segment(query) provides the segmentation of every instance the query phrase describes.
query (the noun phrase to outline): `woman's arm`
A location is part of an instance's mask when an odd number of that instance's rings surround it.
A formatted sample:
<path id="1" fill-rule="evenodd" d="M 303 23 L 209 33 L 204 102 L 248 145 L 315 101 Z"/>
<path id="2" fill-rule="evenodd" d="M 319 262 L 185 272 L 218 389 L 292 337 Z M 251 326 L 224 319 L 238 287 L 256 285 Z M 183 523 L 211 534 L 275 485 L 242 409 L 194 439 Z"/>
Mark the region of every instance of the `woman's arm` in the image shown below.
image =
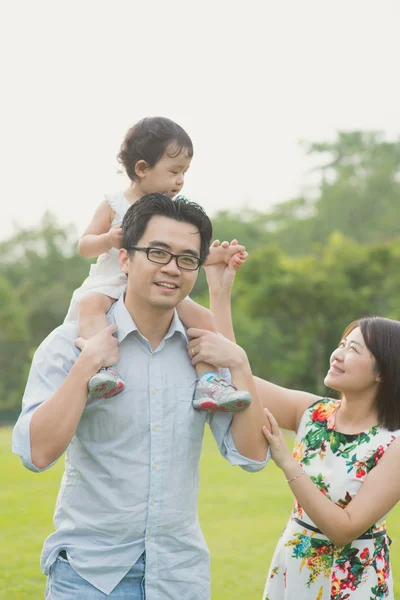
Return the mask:
<path id="1" fill-rule="evenodd" d="M 231 309 L 231 296 L 232 288 L 236 272 L 235 265 L 237 261 L 234 257 L 230 260 L 228 265 L 221 263 L 205 267 L 207 282 L 209 287 L 210 305 L 210 309 L 215 319 L 217 331 L 232 342 L 236 341 L 233 327 Z"/>
<path id="2" fill-rule="evenodd" d="M 281 427 L 293 431 L 297 431 L 300 420 L 305 410 L 320 398 L 310 393 L 284 388 L 257 377 L 254 377 L 256 392 L 263 407 L 271 409 Z M 245 261 L 239 255 L 233 255 L 228 264 L 219 263 L 205 268 L 210 295 L 210 307 L 215 318 L 218 332 L 222 333 L 229 340 L 235 342 L 231 311 L 231 294 L 237 268 Z"/>
<path id="3" fill-rule="evenodd" d="M 97 209 L 90 224 L 81 237 L 78 244 L 78 250 L 81 256 L 88 258 L 94 258 L 107 251 L 113 247 L 117 248 L 121 247 L 122 230 L 121 225 L 111 228 L 111 224 L 114 214 L 107 201 L 103 201 Z"/>
<path id="4" fill-rule="evenodd" d="M 397 475 L 400 465 L 400 438 L 394 441 L 377 464 L 366 477 L 358 493 L 345 508 L 341 508 L 323 494 L 311 480 L 302 470 L 301 466 L 292 456 L 276 421 L 272 414 L 266 411 L 271 430 L 263 427 L 263 432 L 270 445 L 273 460 L 283 471 L 293 492 L 301 506 L 321 531 L 337 546 L 343 546 L 351 542 L 361 535 L 382 518 L 393 508 L 400 499 L 400 479 Z"/>
<path id="5" fill-rule="evenodd" d="M 231 294 L 236 272 L 245 262 L 248 255 L 243 246 L 239 245 L 236 239 L 229 244 L 225 241 L 220 245 L 218 240 L 214 241 L 211 247 L 209 256 L 204 266 L 209 289 L 210 301 L 210 308 L 215 318 L 217 330 L 219 332 L 232 342 L 236 341 L 232 322 L 231 305 Z M 218 252 L 222 253 L 220 256 Z"/>
<path id="6" fill-rule="evenodd" d="M 285 388 L 255 376 L 256 389 L 263 407 L 269 409 L 273 414 L 281 428 L 296 432 L 303 414 L 306 409 L 319 399 L 319 396 L 307 392 Z"/>

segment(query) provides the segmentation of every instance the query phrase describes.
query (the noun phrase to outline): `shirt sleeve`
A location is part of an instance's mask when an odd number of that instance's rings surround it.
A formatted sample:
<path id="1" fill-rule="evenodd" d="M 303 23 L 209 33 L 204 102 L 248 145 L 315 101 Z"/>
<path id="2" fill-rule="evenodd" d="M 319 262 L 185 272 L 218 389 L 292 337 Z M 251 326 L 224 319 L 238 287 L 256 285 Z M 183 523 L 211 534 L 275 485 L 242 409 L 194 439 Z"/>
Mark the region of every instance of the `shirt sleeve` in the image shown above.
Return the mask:
<path id="1" fill-rule="evenodd" d="M 244 470 L 250 472 L 256 472 L 262 470 L 268 462 L 271 456 L 269 447 L 264 461 L 256 461 L 241 455 L 237 449 L 232 437 L 231 428 L 233 417 L 232 413 L 209 413 L 209 422 L 212 433 L 222 456 L 228 460 L 232 466 L 238 465 Z"/>
<path id="2" fill-rule="evenodd" d="M 14 427 L 12 437 L 12 453 L 19 455 L 24 466 L 33 472 L 41 472 L 51 467 L 55 462 L 43 469 L 39 469 L 33 464 L 31 455 L 30 422 L 35 409 L 53 395 L 63 382 L 70 371 L 80 351 L 74 346 L 73 340 L 77 337 L 76 325 L 71 322 L 60 327 L 50 334 L 39 347 L 34 356 L 30 370 L 22 402 L 22 411 Z"/>

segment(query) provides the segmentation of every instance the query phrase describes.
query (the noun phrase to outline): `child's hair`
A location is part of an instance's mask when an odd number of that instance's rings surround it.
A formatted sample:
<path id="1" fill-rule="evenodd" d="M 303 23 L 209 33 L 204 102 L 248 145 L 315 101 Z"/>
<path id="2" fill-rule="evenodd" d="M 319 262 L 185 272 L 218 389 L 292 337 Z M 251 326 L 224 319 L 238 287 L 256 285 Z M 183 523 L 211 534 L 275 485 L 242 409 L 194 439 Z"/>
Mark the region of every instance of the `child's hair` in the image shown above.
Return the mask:
<path id="1" fill-rule="evenodd" d="M 209 247 L 212 235 L 212 223 L 202 207 L 196 203 L 190 201 L 183 196 L 179 196 L 173 199 L 166 195 L 158 193 L 154 193 L 145 195 L 139 200 L 132 204 L 125 214 L 122 225 L 122 247 L 132 253 L 132 247 L 137 245 L 144 233 L 150 220 L 154 216 L 161 216 L 181 222 L 186 222 L 195 226 L 200 234 L 200 258 L 202 265 L 205 261 L 209 252 Z"/>
<path id="2" fill-rule="evenodd" d="M 174 157 L 179 155 L 182 150 L 187 150 L 189 158 L 193 158 L 193 145 L 189 136 L 182 127 L 170 119 L 162 117 L 146 117 L 129 129 L 121 146 L 117 159 L 123 166 L 130 180 L 133 181 L 137 178 L 135 167 L 138 161 L 143 160 L 147 163 L 150 168 L 154 167 L 168 149 L 169 156 Z"/>

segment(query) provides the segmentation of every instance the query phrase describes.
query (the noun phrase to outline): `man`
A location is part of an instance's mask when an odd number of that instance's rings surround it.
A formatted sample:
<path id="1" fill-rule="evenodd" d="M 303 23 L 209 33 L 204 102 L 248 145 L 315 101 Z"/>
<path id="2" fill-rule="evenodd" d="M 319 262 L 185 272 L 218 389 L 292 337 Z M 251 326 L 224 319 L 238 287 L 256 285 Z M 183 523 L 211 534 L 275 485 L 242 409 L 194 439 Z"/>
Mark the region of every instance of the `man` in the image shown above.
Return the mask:
<path id="1" fill-rule="evenodd" d="M 127 292 L 114 305 L 109 314 L 110 326 L 86 342 L 81 353 L 74 344 L 77 333 L 76 324 L 66 323 L 50 334 L 35 354 L 23 401 L 23 410 L 14 430 L 13 451 L 20 455 L 26 467 L 37 472 L 47 469 L 66 451 L 66 464 L 54 516 L 56 531 L 45 541 L 40 564 L 48 579 L 45 597 L 53 600 L 99 599 L 106 597 L 128 600 L 208 600 L 210 596 L 208 551 L 198 523 L 197 506 L 200 455 L 205 423 L 209 422 L 220 451 L 230 462 L 250 471 L 260 470 L 266 463 L 266 444 L 261 434 L 262 408 L 256 400 L 245 412 L 235 414 L 197 412 L 192 407 L 195 372 L 187 351 L 187 335 L 174 310 L 176 305 L 189 294 L 196 280 L 199 266 L 206 260 L 212 232 L 210 220 L 199 206 L 182 198 L 174 201 L 160 193 L 142 197 L 129 209 L 123 222 L 123 247 L 119 256 L 121 269 L 127 274 Z M 116 364 L 126 383 L 125 390 L 117 397 L 87 402 L 87 383 L 102 365 Z M 232 381 L 237 376 L 254 393 L 251 371 L 235 363 Z"/>

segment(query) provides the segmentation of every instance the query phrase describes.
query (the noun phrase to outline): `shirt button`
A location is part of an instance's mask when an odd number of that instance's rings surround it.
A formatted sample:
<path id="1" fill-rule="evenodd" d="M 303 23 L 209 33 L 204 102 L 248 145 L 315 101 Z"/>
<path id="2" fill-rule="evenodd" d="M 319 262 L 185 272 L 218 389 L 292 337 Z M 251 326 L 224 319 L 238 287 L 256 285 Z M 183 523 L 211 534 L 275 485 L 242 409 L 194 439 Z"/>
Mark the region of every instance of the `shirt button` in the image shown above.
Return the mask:
<path id="1" fill-rule="evenodd" d="M 155 505 L 155 501 L 153 499 L 151 502 L 152 507 L 153 506 Z"/>
<path id="2" fill-rule="evenodd" d="M 153 465 L 153 469 L 157 469 L 158 466 L 155 462 Z"/>
<path id="3" fill-rule="evenodd" d="M 153 428 L 152 428 L 155 433 L 158 429 L 158 427 L 157 426 L 153 426 Z"/>
<path id="4" fill-rule="evenodd" d="M 155 358 L 155 354 L 153 353 L 151 356 L 152 360 L 153 359 Z"/>
<path id="5" fill-rule="evenodd" d="M 147 541 L 150 541 L 151 540 L 151 536 L 148 535 L 146 538 Z"/>
<path id="6" fill-rule="evenodd" d="M 154 390 L 153 388 L 152 393 L 154 396 L 157 392 L 157 390 L 155 389 Z"/>

